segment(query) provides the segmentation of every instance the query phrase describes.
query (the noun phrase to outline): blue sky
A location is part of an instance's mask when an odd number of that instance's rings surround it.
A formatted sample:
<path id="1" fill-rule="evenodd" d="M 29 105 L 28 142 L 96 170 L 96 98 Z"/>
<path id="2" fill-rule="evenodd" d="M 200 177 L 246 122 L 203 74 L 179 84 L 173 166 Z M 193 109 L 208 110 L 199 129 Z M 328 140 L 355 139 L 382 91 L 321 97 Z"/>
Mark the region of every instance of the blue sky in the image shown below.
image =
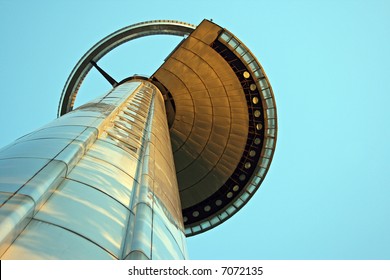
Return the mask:
<path id="1" fill-rule="evenodd" d="M 188 247 L 191 259 L 390 259 L 390 147 L 389 72 L 390 58 L 390 1 L 367 1 L 250 1 L 153 1 L 34 1 L 0 0 L 0 94 L 2 98 L 0 114 L 1 147 L 19 137 L 38 128 L 56 117 L 59 98 L 67 77 L 80 57 L 100 39 L 122 27 L 142 21 L 156 19 L 172 19 L 199 24 L 204 17 L 231 31 L 249 47 L 263 66 L 273 86 L 278 110 L 279 134 L 275 156 L 269 172 L 263 184 L 252 200 L 236 215 L 215 229 L 188 239 Z M 151 74 L 181 39 L 169 37 L 138 39 L 127 46 L 120 47 L 101 61 L 101 66 L 118 79 L 135 74 Z M 103 94 L 110 86 L 92 71 L 78 99 L 80 104 L 91 97 Z"/>

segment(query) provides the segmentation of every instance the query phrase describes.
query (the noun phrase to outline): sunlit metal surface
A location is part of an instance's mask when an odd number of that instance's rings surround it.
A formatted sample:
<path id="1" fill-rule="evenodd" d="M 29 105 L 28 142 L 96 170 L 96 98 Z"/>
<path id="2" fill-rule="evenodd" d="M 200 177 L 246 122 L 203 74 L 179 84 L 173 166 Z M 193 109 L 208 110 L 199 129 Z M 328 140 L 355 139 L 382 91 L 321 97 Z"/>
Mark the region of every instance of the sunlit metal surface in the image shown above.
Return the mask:
<path id="1" fill-rule="evenodd" d="M 81 183 L 66 179 L 54 193 L 46 203 L 34 217 L 34 220 L 46 222 L 76 233 L 102 248 L 117 258 L 120 258 L 122 240 L 126 229 L 129 211 L 115 200 L 99 191 Z"/>
<path id="2" fill-rule="evenodd" d="M 27 226 L 33 216 L 34 212 L 34 201 L 29 197 L 24 195 L 18 194 L 13 194 L 9 197 L 9 193 L 0 192 L 0 198 L 3 202 L 3 203 L 0 209 L 0 254 L 4 253 L 23 229 Z"/>
<path id="3" fill-rule="evenodd" d="M 134 188 L 138 183 L 135 179 L 120 169 L 107 162 L 91 156 L 85 155 L 79 162 L 77 165 L 67 177 L 75 181 L 81 182 L 102 192 L 113 198 L 124 206 L 128 208 L 133 197 Z M 94 176 L 90 176 L 93 172 Z"/>
<path id="4" fill-rule="evenodd" d="M 276 108 L 271 87 L 260 64 L 247 48 L 230 32 L 205 19 L 170 56 L 152 77 L 164 85 L 172 95 L 176 108 L 175 121 L 170 129 L 187 237 L 207 230 L 221 223 L 236 213 L 250 198 L 259 187 L 270 165 L 276 142 Z"/>
<path id="5" fill-rule="evenodd" d="M 178 21 L 158 21 L 144 22 L 121 29 L 102 40 L 83 56 L 70 75 L 63 90 L 58 111 L 60 118 L 0 149 L 0 254 L 1 259 L 188 259 L 185 238 L 208 230 L 227 220 L 246 204 L 260 186 L 270 166 L 275 149 L 277 134 L 277 117 L 275 101 L 270 83 L 258 61 L 243 43 L 227 30 L 205 19 L 198 27 Z M 106 74 L 114 88 L 104 95 L 73 110 L 73 106 L 79 87 L 92 66 L 109 51 L 123 43 L 140 37 L 159 34 L 187 36 L 169 56 L 163 64 L 150 78 L 130 77 L 118 83 Z"/>
<path id="6" fill-rule="evenodd" d="M 59 254 L 63 260 L 112 260 L 116 258 L 98 246 L 79 235 L 73 233 L 60 227 L 39 221 L 32 220 L 21 234 L 1 258 L 4 259 L 24 259 L 28 260 L 37 259 L 43 259 L 45 260 L 58 259 Z"/>
<path id="7" fill-rule="evenodd" d="M 64 238 L 62 242 L 90 243 L 91 250 L 98 251 L 99 258 L 130 259 L 138 258 L 151 259 L 182 259 L 188 257 L 184 240 L 184 229 L 171 146 L 164 144 L 170 142 L 163 97 L 159 91 L 152 83 L 145 81 L 131 81 L 112 90 L 103 98 L 99 98 L 58 119 L 38 130 L 21 138 L 0 151 L 0 174 L 9 172 L 9 181 L 2 181 L 0 192 L 1 201 L 0 214 L 4 217 L 0 231 L 2 258 L 20 259 L 51 258 L 65 259 L 89 256 L 85 251 L 78 255 L 63 249 L 61 244 L 52 244 L 50 248 L 44 246 L 43 238 L 54 241 L 50 235 L 55 232 Z M 157 252 L 153 240 L 157 242 L 163 239 L 167 244 L 167 251 Z M 121 101 L 118 107 L 105 103 L 106 99 Z M 17 164 L 28 165 L 25 173 L 17 168 Z M 41 247 L 26 245 L 32 240 Z M 35 232 L 48 231 L 38 236 Z M 164 223 L 152 223 L 153 219 Z"/>

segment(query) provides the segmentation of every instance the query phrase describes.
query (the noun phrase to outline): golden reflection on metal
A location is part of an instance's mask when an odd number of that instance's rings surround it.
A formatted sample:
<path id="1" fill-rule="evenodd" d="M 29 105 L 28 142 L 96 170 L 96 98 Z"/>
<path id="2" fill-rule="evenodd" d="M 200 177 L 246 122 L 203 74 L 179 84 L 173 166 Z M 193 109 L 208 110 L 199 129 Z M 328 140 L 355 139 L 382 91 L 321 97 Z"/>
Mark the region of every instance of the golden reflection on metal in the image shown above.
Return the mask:
<path id="1" fill-rule="evenodd" d="M 260 64 L 246 46 L 230 32 L 205 19 L 193 32 L 189 24 L 171 23 L 179 26 L 178 34 L 191 33 L 171 54 L 149 80 L 134 78 L 123 81 L 104 96 L 84 105 L 0 150 L 0 179 L 5 179 L 0 189 L 0 255 L 2 259 L 183 259 L 188 258 L 184 235 L 191 236 L 217 226 L 238 211 L 252 196 L 259 187 L 270 165 L 275 147 L 277 132 L 276 107 L 270 84 Z M 169 94 L 175 109 L 168 129 L 164 100 Z M 80 79 L 87 74 L 89 61 L 85 55 L 76 68 L 85 67 L 81 75 L 71 74 L 72 79 L 80 84 Z M 62 95 L 62 113 L 71 109 L 75 96 Z M 111 48 L 97 44 L 104 55 Z M 114 40 L 110 44 L 116 47 L 121 41 Z M 144 27 L 150 23 L 142 23 L 136 26 Z"/>
<path id="2" fill-rule="evenodd" d="M 2 242 L 2 259 L 39 258 L 86 258 L 91 255 L 79 250 L 71 252 L 59 250 L 61 244 L 51 244 L 48 248 L 42 239 L 52 232 L 56 232 L 64 238 L 61 242 L 89 243 L 91 247 L 100 252 L 96 255 L 101 259 L 144 258 L 173 258 L 182 259 L 187 257 L 184 240 L 184 228 L 171 148 L 164 143 L 170 142 L 162 95 L 154 85 L 145 81 L 133 81 L 117 88 L 98 102 L 103 104 L 112 96 L 123 102 L 118 107 L 97 105 L 93 107 L 84 106 L 55 121 L 46 127 L 54 128 L 82 116 L 92 108 L 94 117 L 88 117 L 88 125 L 96 124 L 95 129 L 100 132 L 97 140 L 97 133 L 91 134 L 95 138 L 92 145 L 87 137 L 81 153 L 76 148 L 77 138 L 83 133 L 75 134 L 72 139 L 58 141 L 48 149 L 41 149 L 49 140 L 33 142 L 40 148 L 32 152 L 38 156 L 43 153 L 68 167 L 67 172 L 58 177 L 62 169 L 54 169 L 40 181 L 51 180 L 57 185 L 50 187 L 54 192 L 34 216 L 40 223 L 28 228 L 14 241 L 19 232 L 12 231 L 7 235 L 12 238 Z M 34 209 L 34 201 L 23 196 L 29 204 L 17 203 L 18 207 L 25 210 L 25 214 L 15 220 L 13 225 L 5 226 L 11 230 L 17 229 L 22 230 L 32 217 Z M 169 252 L 152 255 L 153 240 L 165 240 L 167 236 L 174 236 L 168 241 L 173 243 Z M 118 117 L 124 110 L 134 117 L 137 127 L 129 120 Z M 22 143 L 8 151 L 8 155 L 22 153 L 16 147 L 23 147 Z M 40 236 L 34 234 L 43 228 L 47 233 Z M 50 141 L 61 136 L 46 134 Z M 32 238 L 39 247 L 28 245 Z M 64 150 L 61 154 L 52 150 L 57 147 Z M 161 219 L 162 223 L 151 225 L 153 220 Z M 43 204 L 41 197 L 36 196 L 37 203 Z M 5 224 L 0 231 L 4 234 Z M 41 160 L 43 165 L 49 162 Z M 42 195 L 48 192 L 42 189 Z M 90 131 L 88 126 L 83 131 Z M 1 206 L 1 213 L 6 209 Z M 107 115 L 107 109 L 112 111 Z M 116 120 L 121 124 L 116 126 Z M 99 112 L 96 108 L 104 109 Z M 106 115 L 100 119 L 101 114 Z"/>
<path id="3" fill-rule="evenodd" d="M 239 161 L 244 150 L 248 131 L 248 111 L 242 86 L 235 73 L 225 60 L 209 46 L 218 36 L 222 28 L 208 21 L 203 21 L 198 27 L 175 51 L 157 71 L 154 75 L 170 92 L 175 100 L 176 110 L 175 120 L 171 129 L 171 136 L 179 186 L 182 208 L 186 208 L 195 205 L 213 194 L 230 177 Z M 249 77 L 249 73 L 247 72 L 242 75 Z M 229 149 L 229 153 L 224 152 Z"/>

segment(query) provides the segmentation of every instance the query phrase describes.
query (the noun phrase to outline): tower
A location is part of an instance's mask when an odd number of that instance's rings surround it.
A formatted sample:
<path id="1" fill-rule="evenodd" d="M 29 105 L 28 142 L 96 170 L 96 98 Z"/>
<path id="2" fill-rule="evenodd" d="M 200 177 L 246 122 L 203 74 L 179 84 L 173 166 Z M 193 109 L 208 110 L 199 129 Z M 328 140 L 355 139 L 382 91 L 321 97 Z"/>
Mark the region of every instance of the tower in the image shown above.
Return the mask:
<path id="1" fill-rule="evenodd" d="M 58 119 L 0 149 L 0 253 L 2 259 L 183 259 L 188 258 L 185 238 L 208 230 L 224 222 L 245 205 L 259 187 L 269 168 L 275 148 L 277 133 L 276 107 L 271 86 L 259 62 L 243 43 L 229 31 L 205 19 L 197 27 L 186 23 L 173 21 L 151 21 L 128 26 L 106 37 L 89 50 L 76 65 L 65 84 L 58 111 Z M 98 60 L 120 44 L 139 38 L 159 34 L 183 36 L 184 38 L 151 77 L 133 76 L 118 82 L 98 66 Z M 112 84 L 112 89 L 102 96 L 77 108 L 73 108 L 76 97 L 83 80 L 93 66 Z"/>

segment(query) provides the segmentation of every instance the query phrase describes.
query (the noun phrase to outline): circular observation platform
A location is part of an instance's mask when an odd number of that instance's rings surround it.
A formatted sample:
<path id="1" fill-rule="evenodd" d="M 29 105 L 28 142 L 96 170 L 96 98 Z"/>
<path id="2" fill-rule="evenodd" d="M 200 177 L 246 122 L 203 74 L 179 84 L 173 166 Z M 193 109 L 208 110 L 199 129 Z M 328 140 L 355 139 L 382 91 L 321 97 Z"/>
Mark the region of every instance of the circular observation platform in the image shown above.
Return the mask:
<path id="1" fill-rule="evenodd" d="M 58 112 L 59 116 L 71 111 L 79 88 L 84 78 L 97 61 L 115 47 L 139 37 L 166 34 L 186 37 L 149 79 L 167 94 L 174 108 L 169 110 L 171 143 L 174 157 L 186 236 L 191 236 L 208 230 L 220 224 L 232 216 L 246 204 L 260 186 L 270 166 L 275 148 L 277 136 L 277 115 L 273 91 L 261 65 L 250 51 L 240 40 L 227 30 L 207 20 L 203 20 L 198 26 L 176 21 L 154 21 L 144 22 L 126 27 L 106 37 L 89 50 L 77 64 L 66 82 L 61 98 Z M 118 83 L 102 71 L 114 87 Z"/>

